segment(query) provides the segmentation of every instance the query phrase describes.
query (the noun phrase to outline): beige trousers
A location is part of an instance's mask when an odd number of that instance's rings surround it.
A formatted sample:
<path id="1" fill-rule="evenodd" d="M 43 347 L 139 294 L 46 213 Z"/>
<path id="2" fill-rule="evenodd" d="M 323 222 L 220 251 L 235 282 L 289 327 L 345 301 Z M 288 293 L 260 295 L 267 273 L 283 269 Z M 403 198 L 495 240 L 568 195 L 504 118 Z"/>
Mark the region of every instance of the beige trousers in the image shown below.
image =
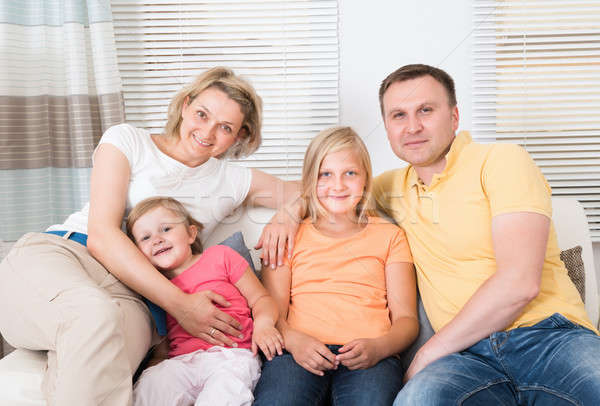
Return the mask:
<path id="1" fill-rule="evenodd" d="M 105 405 L 115 406 L 132 404 L 132 376 L 151 344 L 152 322 L 146 307 L 136 294 L 121 283 L 90 255 L 85 247 L 78 243 L 55 235 L 40 233 L 28 233 L 17 242 L 0 265 L 0 332 L 13 347 L 48 351 L 48 365 L 42 388 L 50 406 Z"/>

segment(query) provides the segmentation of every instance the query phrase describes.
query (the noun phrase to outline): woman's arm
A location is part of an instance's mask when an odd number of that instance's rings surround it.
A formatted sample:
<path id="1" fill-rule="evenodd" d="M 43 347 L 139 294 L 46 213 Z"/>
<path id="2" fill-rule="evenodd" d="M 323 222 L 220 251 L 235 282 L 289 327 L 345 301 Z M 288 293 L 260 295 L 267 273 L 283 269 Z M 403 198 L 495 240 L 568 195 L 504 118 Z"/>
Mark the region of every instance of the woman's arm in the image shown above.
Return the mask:
<path id="1" fill-rule="evenodd" d="M 282 355 L 283 339 L 280 333 L 275 327 L 278 317 L 278 310 L 276 304 L 250 268 L 248 267 L 240 279 L 235 284 L 247 301 L 249 307 L 251 308 L 254 322 L 252 341 L 252 351 L 256 355 L 259 347 L 262 351 L 269 360 L 277 354 Z"/>
<path id="2" fill-rule="evenodd" d="M 191 334 L 216 345 L 233 344 L 224 334 L 239 335 L 239 323 L 229 315 L 216 308 L 212 302 L 216 302 L 224 306 L 228 305 L 221 296 L 209 291 L 200 292 L 192 295 L 185 294 L 155 269 L 127 236 L 120 229 L 125 208 L 130 177 L 129 162 L 122 152 L 111 144 L 101 144 L 95 154 L 91 177 L 90 208 L 88 223 L 88 250 L 97 259 L 116 277 L 126 285 L 165 309 L 169 313 Z M 212 338 L 208 333 L 212 327 L 219 331 Z"/>
<path id="3" fill-rule="evenodd" d="M 399 353 L 410 345 L 418 335 L 419 326 L 416 299 L 416 279 L 413 264 L 409 263 L 392 263 L 385 266 L 386 286 L 388 306 L 390 311 L 391 325 L 390 331 L 385 335 L 371 339 L 359 339 L 351 341 L 340 348 L 337 360 L 350 369 L 362 369 L 371 367 L 382 359 Z"/>
<path id="4" fill-rule="evenodd" d="M 264 228 L 255 249 L 263 248 L 261 255 L 265 266 L 271 264 L 272 268 L 283 265 L 283 257 L 287 246 L 288 256 L 292 252 L 295 235 L 299 224 L 304 215 L 304 207 L 301 197 L 301 187 L 299 181 L 284 181 L 257 169 L 253 169 L 251 187 L 245 202 L 251 206 L 261 206 L 278 209 L 278 211 Z"/>
<path id="5" fill-rule="evenodd" d="M 287 323 L 287 315 L 289 307 L 291 282 L 291 272 L 287 264 L 276 269 L 264 268 L 262 272 L 262 276 L 263 282 L 267 290 L 274 300 L 279 310 L 279 319 L 277 323 L 277 327 L 283 336 L 285 347 L 292 355 L 295 361 L 301 366 L 310 372 L 317 375 L 323 376 L 325 370 L 333 369 L 337 368 L 338 363 L 335 359 L 335 355 L 321 342 L 315 338 L 292 328 Z"/>

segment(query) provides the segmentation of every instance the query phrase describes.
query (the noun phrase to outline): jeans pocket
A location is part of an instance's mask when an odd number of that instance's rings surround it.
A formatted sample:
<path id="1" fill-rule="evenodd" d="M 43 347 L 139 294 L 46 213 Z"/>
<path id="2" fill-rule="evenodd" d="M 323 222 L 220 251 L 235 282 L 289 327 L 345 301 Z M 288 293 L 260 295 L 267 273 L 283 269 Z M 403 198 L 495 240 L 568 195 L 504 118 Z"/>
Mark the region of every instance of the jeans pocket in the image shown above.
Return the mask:
<path id="1" fill-rule="evenodd" d="M 554 325 L 556 328 L 573 329 L 577 329 L 582 327 L 574 323 L 559 313 L 555 313 L 547 319 L 551 321 Z"/>

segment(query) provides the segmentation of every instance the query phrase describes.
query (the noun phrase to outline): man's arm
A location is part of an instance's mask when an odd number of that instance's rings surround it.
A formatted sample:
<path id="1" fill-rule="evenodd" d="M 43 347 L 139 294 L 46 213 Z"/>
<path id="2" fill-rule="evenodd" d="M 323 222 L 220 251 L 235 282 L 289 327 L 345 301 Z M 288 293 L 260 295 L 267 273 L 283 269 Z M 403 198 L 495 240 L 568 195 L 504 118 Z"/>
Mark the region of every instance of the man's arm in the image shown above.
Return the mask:
<path id="1" fill-rule="evenodd" d="M 511 324 L 521 313 L 525 306 L 537 296 L 541 282 L 541 275 L 545 256 L 551 219 L 541 214 L 530 212 L 514 212 L 495 216 L 492 220 L 492 236 L 497 268 L 495 273 L 481 285 L 457 315 L 431 338 L 416 354 L 405 376 L 406 381 L 430 363 L 446 355 L 464 350 L 494 332 L 501 331 Z"/>

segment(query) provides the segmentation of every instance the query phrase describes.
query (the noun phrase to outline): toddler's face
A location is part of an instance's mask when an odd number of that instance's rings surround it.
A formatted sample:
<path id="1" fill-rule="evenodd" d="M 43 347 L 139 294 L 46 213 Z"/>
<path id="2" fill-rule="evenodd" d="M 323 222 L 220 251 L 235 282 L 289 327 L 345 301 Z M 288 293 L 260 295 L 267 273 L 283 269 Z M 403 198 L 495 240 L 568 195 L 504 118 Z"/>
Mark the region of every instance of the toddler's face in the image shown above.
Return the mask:
<path id="1" fill-rule="evenodd" d="M 173 270 L 183 265 L 192 257 L 192 253 L 190 245 L 194 242 L 196 235 L 195 230 L 191 227 L 187 227 L 182 218 L 175 213 L 163 207 L 157 207 L 143 215 L 135 222 L 132 228 L 132 233 L 136 244 L 155 267 L 161 270 Z"/>

